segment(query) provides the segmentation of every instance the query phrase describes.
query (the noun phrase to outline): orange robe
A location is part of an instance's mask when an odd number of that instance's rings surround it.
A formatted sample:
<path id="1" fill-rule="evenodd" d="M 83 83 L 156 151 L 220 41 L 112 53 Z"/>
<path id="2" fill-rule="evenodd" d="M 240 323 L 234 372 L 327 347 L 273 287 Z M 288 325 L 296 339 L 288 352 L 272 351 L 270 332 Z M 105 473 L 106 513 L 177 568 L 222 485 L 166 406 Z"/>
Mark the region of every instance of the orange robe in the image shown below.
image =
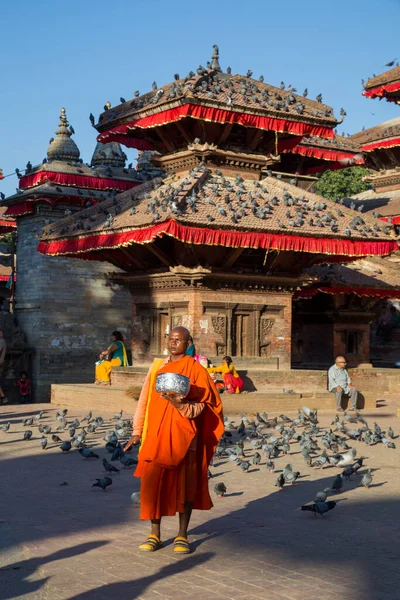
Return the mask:
<path id="1" fill-rule="evenodd" d="M 158 369 L 157 373 L 172 372 L 187 376 L 191 381 L 191 389 L 185 401 L 190 404 L 203 403 L 204 408 L 199 415 L 193 418 L 188 418 L 183 414 L 189 414 L 188 410 L 180 411 L 156 392 L 154 382 L 149 397 L 146 420 L 147 427 L 139 455 L 139 462 L 134 475 L 141 478 L 141 506 L 140 519 L 145 520 L 158 519 L 164 516 L 171 516 L 184 511 L 185 503 L 192 502 L 195 509 L 208 510 L 213 506 L 208 490 L 208 468 L 218 442 L 224 431 L 221 400 L 213 382 L 204 368 L 191 357 L 186 356 L 178 361 L 169 362 Z"/>

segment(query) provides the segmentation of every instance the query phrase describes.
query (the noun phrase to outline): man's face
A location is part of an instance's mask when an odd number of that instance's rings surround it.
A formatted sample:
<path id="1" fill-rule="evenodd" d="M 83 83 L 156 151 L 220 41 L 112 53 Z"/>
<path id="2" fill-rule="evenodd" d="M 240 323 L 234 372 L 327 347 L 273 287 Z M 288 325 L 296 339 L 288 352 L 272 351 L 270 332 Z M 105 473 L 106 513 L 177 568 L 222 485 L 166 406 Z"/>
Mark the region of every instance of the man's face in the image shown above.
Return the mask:
<path id="1" fill-rule="evenodd" d="M 167 347 L 170 354 L 173 355 L 184 355 L 190 343 L 188 338 L 184 331 L 178 330 L 172 330 L 169 335 Z"/>
<path id="2" fill-rule="evenodd" d="M 338 357 L 336 360 L 336 364 L 339 369 L 344 369 L 346 366 L 346 362 L 344 358 L 342 357 Z"/>

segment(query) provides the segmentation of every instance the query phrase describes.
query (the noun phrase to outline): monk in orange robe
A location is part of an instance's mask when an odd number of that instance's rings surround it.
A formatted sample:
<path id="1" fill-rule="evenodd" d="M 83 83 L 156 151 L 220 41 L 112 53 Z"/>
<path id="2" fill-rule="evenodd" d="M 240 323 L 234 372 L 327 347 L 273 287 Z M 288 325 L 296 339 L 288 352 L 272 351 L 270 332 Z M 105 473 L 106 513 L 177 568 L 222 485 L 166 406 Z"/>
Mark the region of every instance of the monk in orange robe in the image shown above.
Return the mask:
<path id="1" fill-rule="evenodd" d="M 161 547 L 161 517 L 179 514 L 179 530 L 174 542 L 174 552 L 182 554 L 191 553 L 187 535 L 192 509 L 208 510 L 213 507 L 208 488 L 208 468 L 218 442 L 224 431 L 221 399 L 213 382 L 205 369 L 191 357 L 185 354 L 190 342 L 190 332 L 181 326 L 171 330 L 168 341 L 169 358 L 155 360 L 147 376 L 134 417 L 133 435 L 126 445 L 125 450 L 140 442 L 139 462 L 134 475 L 141 479 L 140 503 L 140 519 L 151 521 L 151 534 L 139 548 L 144 551 L 155 551 Z M 164 372 L 172 372 L 189 377 L 191 384 L 190 393 L 185 397 L 174 394 L 158 394 L 155 389 L 156 375 Z"/>

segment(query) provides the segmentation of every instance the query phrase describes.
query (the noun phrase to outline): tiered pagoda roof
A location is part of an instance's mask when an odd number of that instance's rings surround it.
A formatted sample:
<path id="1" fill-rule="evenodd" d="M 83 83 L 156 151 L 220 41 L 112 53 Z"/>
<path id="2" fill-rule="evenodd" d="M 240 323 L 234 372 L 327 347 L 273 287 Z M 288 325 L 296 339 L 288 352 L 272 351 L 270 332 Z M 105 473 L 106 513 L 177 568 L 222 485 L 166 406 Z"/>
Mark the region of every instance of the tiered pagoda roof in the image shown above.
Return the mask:
<path id="1" fill-rule="evenodd" d="M 125 169 L 126 156 L 118 143 L 103 145 L 98 144 L 93 155 L 91 166 L 83 164 L 79 150 L 72 138 L 73 130 L 69 125 L 64 107 L 61 111 L 59 126 L 55 138 L 51 138 L 46 158 L 43 163 L 35 167 L 28 163 L 24 176 L 19 175 L 19 187 L 16 193 L 2 202 L 7 208 L 5 215 L 17 217 L 32 213 L 36 204 L 45 202 L 52 206 L 56 204 L 67 204 L 81 207 L 90 200 L 94 202 L 100 201 L 110 194 L 129 189 L 143 181 L 134 168 Z"/>
<path id="2" fill-rule="evenodd" d="M 165 180 L 157 179 L 102 203 L 45 229 L 39 249 L 43 253 L 54 255 L 74 255 L 78 257 L 109 261 L 128 270 L 137 268 L 144 248 L 161 244 L 165 255 L 170 257 L 170 266 L 178 263 L 183 257 L 178 248 L 173 248 L 173 240 L 186 244 L 223 247 L 225 253 L 231 248 L 262 250 L 262 261 L 266 250 L 308 253 L 325 256 L 324 260 L 342 260 L 370 254 L 387 254 L 398 248 L 392 228 L 368 215 L 361 215 L 357 212 L 270 176 L 261 182 L 237 177 L 225 176 L 219 170 L 200 167 L 190 171 L 185 177 L 171 177 Z M 193 264 L 201 262 L 194 247 Z M 220 264 L 221 256 L 215 251 L 215 260 Z"/>
<path id="3" fill-rule="evenodd" d="M 364 87 L 363 95 L 369 98 L 377 98 L 381 99 L 384 98 L 389 101 L 396 102 L 400 99 L 400 66 L 397 66 L 377 76 L 374 76 L 367 81 Z"/>
<path id="4" fill-rule="evenodd" d="M 199 67 L 196 74 L 191 71 L 184 79 L 175 74 L 175 81 L 160 88 L 153 82 L 153 91 L 142 96 L 136 91 L 134 99 L 125 102 L 102 113 L 96 126 L 100 133 L 98 140 L 102 142 L 118 141 L 129 147 L 141 149 L 155 149 L 162 155 L 185 151 L 188 145 L 197 141 L 201 143 L 211 143 L 221 150 L 229 150 L 232 158 L 238 150 L 246 146 L 251 153 L 274 157 L 276 162 L 281 151 L 291 149 L 299 143 L 304 136 L 316 136 L 329 139 L 334 138 L 333 130 L 342 119 L 336 121 L 332 108 L 322 103 L 322 96 L 316 101 L 308 98 L 306 89 L 303 96 L 297 94 L 295 88 L 282 84 L 278 87 L 267 84 L 262 76 L 257 80 L 253 78 L 250 70 L 246 76 L 232 74 L 229 66 L 224 74 L 219 65 L 218 47 L 214 46 L 212 61 L 207 68 Z"/>
<path id="5" fill-rule="evenodd" d="M 351 143 L 358 144 L 362 151 L 366 153 L 370 153 L 379 150 L 394 148 L 400 146 L 400 116 L 352 135 L 350 139 Z"/>
<path id="6" fill-rule="evenodd" d="M 318 265 L 305 270 L 309 275 L 319 281 L 308 288 L 300 291 L 296 294 L 296 299 L 309 298 L 320 292 L 328 294 L 349 294 L 353 293 L 360 296 L 370 296 L 378 298 L 400 298 L 400 264 L 392 261 L 400 259 L 394 257 L 370 257 L 345 264 Z"/>
<path id="7" fill-rule="evenodd" d="M 287 169 L 302 174 L 312 175 L 327 170 L 335 170 L 345 168 L 351 166 L 364 164 L 364 158 L 359 144 L 351 138 L 347 138 L 343 136 L 336 136 L 332 139 L 325 139 L 320 137 L 313 136 L 309 137 L 304 137 L 298 145 L 291 149 L 283 151 L 284 155 L 281 158 L 282 163 L 281 170 Z M 295 166 L 293 160 L 293 156 L 297 156 L 297 165 Z M 306 157 L 310 160 L 300 162 L 302 157 Z M 285 160 L 288 154 L 289 160 Z"/>
<path id="8" fill-rule="evenodd" d="M 283 176 L 272 176 L 271 167 L 291 156 L 283 152 L 299 147 L 309 161 L 309 154 L 314 152 L 313 160 L 353 161 L 359 150 L 353 142 L 341 139 L 326 145 L 314 138 L 335 139 L 334 128 L 338 123 L 329 107 L 321 102 L 298 96 L 293 88 L 277 88 L 253 79 L 250 71 L 244 76 L 221 72 L 217 46 L 208 69 L 199 67 L 197 75 L 191 73 L 183 79 L 176 75 L 175 82 L 160 89 L 153 83 L 153 91 L 114 108 L 109 107 L 99 118 L 100 142 L 119 141 L 131 147 L 157 150 L 151 161 L 168 173 L 167 179 L 157 178 L 44 229 L 39 251 L 49 254 L 107 261 L 135 276 L 174 269 L 205 269 L 220 273 L 235 267 L 235 272 L 269 275 L 301 273 L 306 266 L 320 262 L 345 261 L 368 255 L 386 255 L 399 248 L 393 228 L 369 215 L 366 216 L 297 187 L 296 176 L 290 184 Z M 314 136 L 310 142 L 302 143 L 309 136 Z"/>

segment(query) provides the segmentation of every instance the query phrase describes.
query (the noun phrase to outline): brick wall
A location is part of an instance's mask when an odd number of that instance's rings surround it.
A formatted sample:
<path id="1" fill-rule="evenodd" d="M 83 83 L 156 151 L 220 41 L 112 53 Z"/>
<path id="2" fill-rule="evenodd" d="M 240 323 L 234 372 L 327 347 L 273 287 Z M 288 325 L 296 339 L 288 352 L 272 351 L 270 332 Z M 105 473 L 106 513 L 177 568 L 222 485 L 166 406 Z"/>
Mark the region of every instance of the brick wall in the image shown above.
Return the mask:
<path id="1" fill-rule="evenodd" d="M 197 352 L 212 356 L 228 354 L 252 357 L 261 355 L 267 358 L 276 358 L 280 368 L 290 368 L 292 303 L 290 293 L 212 290 L 188 287 L 188 288 L 171 290 L 167 289 L 144 292 L 133 291 L 133 329 L 132 352 L 136 360 L 145 360 L 147 355 L 163 353 L 165 346 L 164 340 L 170 328 L 177 325 L 182 325 L 189 328 L 194 338 Z"/>
<path id="2" fill-rule="evenodd" d="M 110 333 L 118 328 L 129 341 L 131 334 L 131 301 L 129 292 L 123 288 L 106 282 L 105 273 L 116 269 L 107 263 L 44 256 L 37 252 L 38 239 L 35 235 L 35 230 L 40 233 L 46 219 L 52 222 L 63 217 L 62 210 L 39 209 L 39 214 L 26 216 L 18 220 L 16 301 L 16 316 L 27 337 L 28 344 L 34 349 L 32 381 L 36 402 L 49 400 L 51 383 L 90 382 L 94 380 L 94 365 L 99 351 L 110 344 Z"/>

